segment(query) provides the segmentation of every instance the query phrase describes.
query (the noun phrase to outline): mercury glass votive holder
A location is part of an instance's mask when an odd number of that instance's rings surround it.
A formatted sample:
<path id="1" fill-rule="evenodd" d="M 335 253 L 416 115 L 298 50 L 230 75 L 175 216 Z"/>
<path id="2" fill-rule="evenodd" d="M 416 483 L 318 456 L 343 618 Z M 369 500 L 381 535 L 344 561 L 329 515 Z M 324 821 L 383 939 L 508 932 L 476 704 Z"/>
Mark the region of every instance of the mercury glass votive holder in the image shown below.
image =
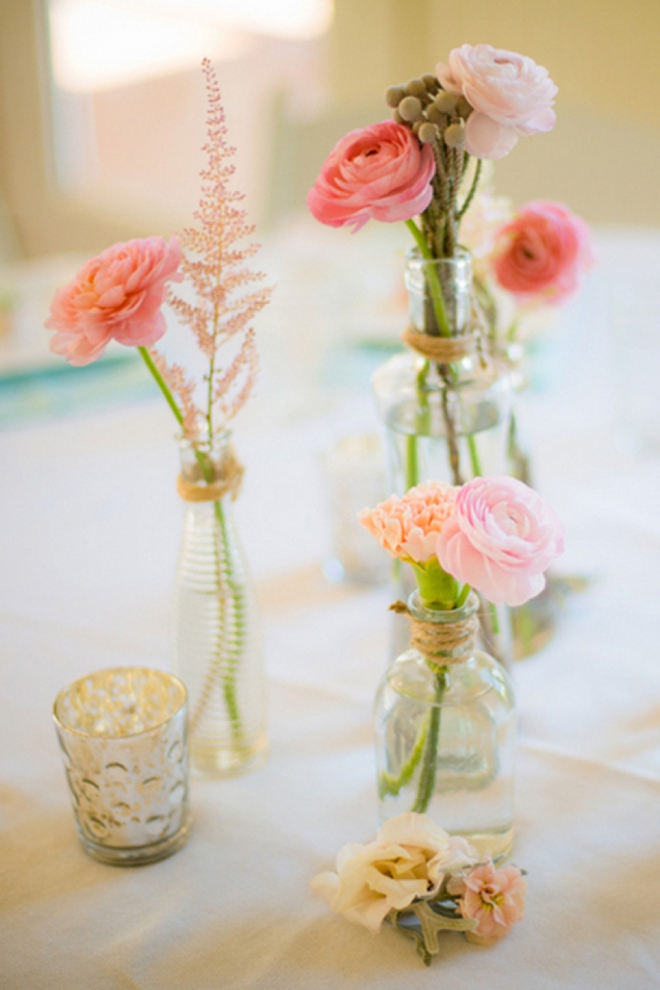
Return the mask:
<path id="1" fill-rule="evenodd" d="M 159 670 L 139 667 L 119 667 L 101 670 L 77 680 L 60 691 L 53 704 L 53 716 L 64 763 L 79 837 L 85 851 L 96 860 L 113 865 L 143 865 L 171 855 L 186 842 L 191 822 L 188 797 L 187 692 L 179 678 Z"/>

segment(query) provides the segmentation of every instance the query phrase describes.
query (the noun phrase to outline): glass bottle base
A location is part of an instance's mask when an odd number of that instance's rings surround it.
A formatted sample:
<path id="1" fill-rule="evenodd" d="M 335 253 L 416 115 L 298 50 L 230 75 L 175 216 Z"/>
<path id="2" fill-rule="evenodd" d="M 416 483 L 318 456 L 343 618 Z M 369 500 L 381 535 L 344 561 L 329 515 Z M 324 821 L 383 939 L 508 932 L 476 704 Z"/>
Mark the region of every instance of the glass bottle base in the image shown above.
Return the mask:
<path id="1" fill-rule="evenodd" d="M 83 849 L 89 856 L 98 861 L 109 865 L 120 866 L 139 866 L 153 863 L 168 857 L 180 849 L 186 842 L 190 833 L 192 822 L 192 818 L 189 814 L 182 825 L 175 833 L 160 840 L 140 846 L 126 847 L 113 847 L 100 844 L 93 841 L 78 828 L 78 835 Z"/>
<path id="2" fill-rule="evenodd" d="M 193 738 L 189 743 L 190 759 L 190 767 L 194 776 L 200 778 L 221 778 L 241 775 L 258 768 L 264 763 L 268 754 L 268 741 L 265 731 L 248 745 L 227 746 Z"/>

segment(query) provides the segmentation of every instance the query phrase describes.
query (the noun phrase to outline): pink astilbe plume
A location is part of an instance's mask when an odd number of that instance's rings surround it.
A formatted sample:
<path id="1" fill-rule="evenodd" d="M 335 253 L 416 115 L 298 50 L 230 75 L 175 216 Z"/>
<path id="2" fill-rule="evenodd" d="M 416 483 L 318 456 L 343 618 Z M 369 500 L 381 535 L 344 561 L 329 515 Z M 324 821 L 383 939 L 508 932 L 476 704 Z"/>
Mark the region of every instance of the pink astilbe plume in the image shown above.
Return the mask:
<path id="1" fill-rule="evenodd" d="M 264 278 L 263 273 L 251 271 L 245 263 L 259 250 L 255 243 L 242 247 L 238 243 L 253 233 L 254 227 L 247 222 L 246 212 L 237 204 L 245 197 L 228 186 L 236 168 L 231 161 L 235 149 L 228 144 L 224 110 L 216 75 L 208 58 L 201 63 L 205 77 L 208 103 L 207 122 L 208 141 L 203 148 L 207 156 L 207 167 L 201 172 L 202 192 L 199 208 L 194 215 L 198 227 L 184 229 L 180 236 L 182 252 L 181 270 L 185 281 L 191 285 L 196 295 L 193 303 L 169 292 L 167 301 L 182 323 L 190 328 L 200 349 L 209 361 L 209 372 L 204 376 L 205 408 L 197 410 L 196 417 L 190 418 L 183 394 L 190 398 L 190 383 L 181 377 L 179 367 L 163 365 L 162 372 L 168 384 L 180 397 L 184 405 L 186 435 L 193 439 L 199 428 L 200 418 L 204 418 L 209 435 L 220 432 L 247 400 L 255 383 L 257 363 L 254 333 L 250 325 L 257 313 L 269 302 L 272 290 L 268 288 L 248 290 L 248 286 Z M 231 340 L 235 343 L 222 363 L 220 349 Z"/>

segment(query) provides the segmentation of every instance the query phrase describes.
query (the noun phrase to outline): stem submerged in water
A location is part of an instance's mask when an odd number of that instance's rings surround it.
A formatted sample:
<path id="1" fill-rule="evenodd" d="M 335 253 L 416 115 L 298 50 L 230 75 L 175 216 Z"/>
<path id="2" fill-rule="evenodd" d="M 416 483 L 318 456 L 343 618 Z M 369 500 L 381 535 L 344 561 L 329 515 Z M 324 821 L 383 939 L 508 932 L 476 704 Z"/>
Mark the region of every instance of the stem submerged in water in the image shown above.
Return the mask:
<path id="1" fill-rule="evenodd" d="M 434 673 L 434 703 L 430 714 L 428 733 L 426 739 L 416 798 L 410 810 L 421 814 L 426 812 L 434 793 L 437 767 L 438 754 L 441 720 L 441 707 L 446 687 L 447 667 L 440 667 Z"/>

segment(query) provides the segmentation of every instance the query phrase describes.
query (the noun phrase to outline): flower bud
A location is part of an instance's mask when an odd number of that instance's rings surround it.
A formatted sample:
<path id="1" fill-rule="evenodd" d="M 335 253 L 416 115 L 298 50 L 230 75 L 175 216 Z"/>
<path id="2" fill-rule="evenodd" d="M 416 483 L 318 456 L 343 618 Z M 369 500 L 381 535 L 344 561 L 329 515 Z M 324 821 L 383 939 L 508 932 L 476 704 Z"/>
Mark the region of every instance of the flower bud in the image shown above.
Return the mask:
<path id="1" fill-rule="evenodd" d="M 438 110 L 444 113 L 451 113 L 456 106 L 459 100 L 459 96 L 460 95 L 443 90 L 441 90 L 435 97 L 434 104 Z"/>
<path id="2" fill-rule="evenodd" d="M 456 107 L 456 111 L 461 117 L 465 119 L 469 116 L 473 109 L 469 103 L 463 95 L 458 100 Z"/>
<path id="3" fill-rule="evenodd" d="M 405 91 L 403 86 L 395 86 L 388 88 L 385 94 L 385 101 L 386 105 L 392 108 L 396 108 L 405 95 Z"/>
<path id="4" fill-rule="evenodd" d="M 449 125 L 444 132 L 444 140 L 448 147 L 455 148 L 462 148 L 465 142 L 465 127 L 462 122 Z"/>
<path id="5" fill-rule="evenodd" d="M 406 96 L 398 105 L 397 109 L 401 116 L 405 121 L 412 122 L 420 118 L 422 114 L 422 106 L 420 100 L 414 96 Z"/>
<path id="6" fill-rule="evenodd" d="M 433 103 L 426 108 L 426 118 L 432 123 L 440 126 L 444 126 L 446 122 L 446 115 L 442 113 Z"/>
<path id="7" fill-rule="evenodd" d="M 437 78 L 433 75 L 429 73 L 421 75 L 421 79 L 424 84 L 427 91 L 436 92 L 439 88 L 439 82 Z"/>
<path id="8" fill-rule="evenodd" d="M 392 116 L 394 121 L 399 124 L 404 124 L 406 123 L 399 112 L 398 109 L 394 109 Z"/>
<path id="9" fill-rule="evenodd" d="M 434 140 L 438 133 L 437 129 L 433 123 L 427 122 L 421 123 L 417 132 L 419 139 L 422 143 L 428 143 Z"/>
<path id="10" fill-rule="evenodd" d="M 417 78 L 413 78 L 405 85 L 405 91 L 407 95 L 416 96 L 420 96 L 426 91 L 426 87 L 422 79 Z"/>

